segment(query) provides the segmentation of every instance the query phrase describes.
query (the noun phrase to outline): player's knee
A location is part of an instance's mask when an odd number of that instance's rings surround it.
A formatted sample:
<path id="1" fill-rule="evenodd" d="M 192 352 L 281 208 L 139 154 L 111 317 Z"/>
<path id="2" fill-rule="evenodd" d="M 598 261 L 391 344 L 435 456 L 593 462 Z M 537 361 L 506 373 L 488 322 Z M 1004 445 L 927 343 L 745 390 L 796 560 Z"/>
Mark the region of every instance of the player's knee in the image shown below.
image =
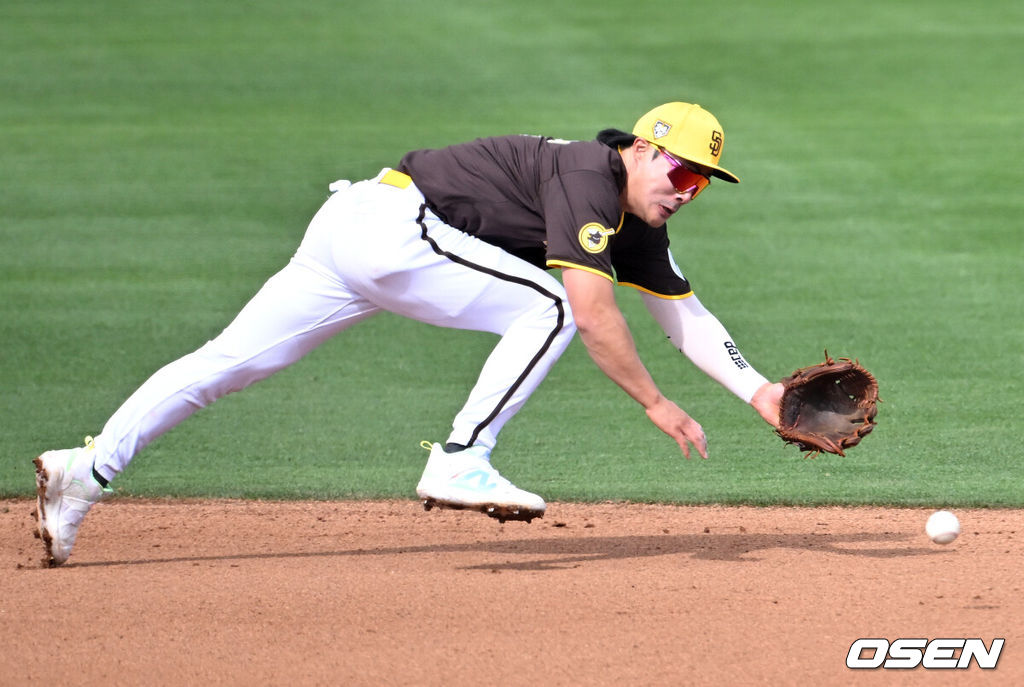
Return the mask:
<path id="1" fill-rule="evenodd" d="M 571 340 L 577 330 L 567 298 L 561 297 L 556 297 L 547 300 L 544 304 L 542 315 L 543 326 L 553 333 L 555 339 L 565 345 Z"/>
<path id="2" fill-rule="evenodd" d="M 576 324 L 567 298 L 561 298 L 562 312 L 561 334 L 570 339 L 573 337 L 576 331 Z"/>
<path id="3" fill-rule="evenodd" d="M 271 351 L 255 352 L 235 347 L 222 339 L 214 339 L 186 358 L 199 381 L 195 384 L 196 392 L 201 398 L 202 404 L 205 405 L 223 396 L 243 389 L 272 375 L 289 364 L 290 358 L 281 354 L 280 347 Z"/>
<path id="4" fill-rule="evenodd" d="M 540 295 L 528 302 L 523 304 L 517 312 L 504 322 L 497 332 L 503 335 L 515 330 L 522 331 L 531 331 L 555 342 L 561 343 L 563 339 L 566 345 L 575 333 L 576 328 L 567 299 L 563 296 L 548 293 Z"/>

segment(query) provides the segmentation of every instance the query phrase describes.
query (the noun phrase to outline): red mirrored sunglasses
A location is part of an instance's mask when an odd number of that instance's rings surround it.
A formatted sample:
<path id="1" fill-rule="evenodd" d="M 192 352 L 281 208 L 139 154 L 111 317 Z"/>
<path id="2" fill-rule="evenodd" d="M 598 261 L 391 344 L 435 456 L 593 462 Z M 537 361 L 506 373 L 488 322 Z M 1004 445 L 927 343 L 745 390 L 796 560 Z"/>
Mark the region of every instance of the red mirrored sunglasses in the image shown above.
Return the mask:
<path id="1" fill-rule="evenodd" d="M 696 187 L 691 196 L 691 200 L 697 196 L 710 182 L 710 177 L 699 172 L 688 163 L 674 156 L 659 145 L 658 148 L 669 162 L 672 168 L 667 175 L 673 186 L 679 193 L 685 193 Z"/>

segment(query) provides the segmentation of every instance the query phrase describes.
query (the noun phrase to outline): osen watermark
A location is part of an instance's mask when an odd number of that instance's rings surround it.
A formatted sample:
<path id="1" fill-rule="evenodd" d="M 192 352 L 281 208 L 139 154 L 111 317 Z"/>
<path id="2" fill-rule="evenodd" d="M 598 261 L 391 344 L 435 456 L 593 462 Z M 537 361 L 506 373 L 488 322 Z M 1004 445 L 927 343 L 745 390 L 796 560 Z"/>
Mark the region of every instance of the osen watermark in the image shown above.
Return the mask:
<path id="1" fill-rule="evenodd" d="M 861 638 L 854 641 L 849 650 L 846 661 L 847 667 L 853 669 L 913 669 L 921 666 L 925 669 L 970 669 L 973 662 L 980 669 L 995 669 L 1006 639 L 994 637 L 988 645 L 981 638 L 900 638 L 890 642 L 884 638 Z"/>

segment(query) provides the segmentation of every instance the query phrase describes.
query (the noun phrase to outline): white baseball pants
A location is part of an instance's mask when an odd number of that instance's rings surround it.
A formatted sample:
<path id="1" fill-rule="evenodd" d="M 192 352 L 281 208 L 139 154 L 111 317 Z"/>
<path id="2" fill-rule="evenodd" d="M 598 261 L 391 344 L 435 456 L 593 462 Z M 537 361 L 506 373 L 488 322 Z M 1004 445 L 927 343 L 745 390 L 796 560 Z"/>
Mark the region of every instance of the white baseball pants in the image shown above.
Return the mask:
<path id="1" fill-rule="evenodd" d="M 373 180 L 362 181 L 333 194 L 312 219 L 302 242 L 289 264 L 270 279 L 220 335 L 196 351 L 158 370 L 115 412 L 96 439 L 96 471 L 112 480 L 146 444 L 220 397 L 246 387 L 290 365 L 334 335 L 382 310 L 439 326 L 492 332 L 502 336 L 487 360 L 466 403 L 456 417 L 448 441 L 494 447 L 499 430 L 519 410 L 566 348 L 576 330 L 561 282 L 543 270 L 443 223 L 425 206 L 422 194 L 405 176 L 386 169 Z"/>

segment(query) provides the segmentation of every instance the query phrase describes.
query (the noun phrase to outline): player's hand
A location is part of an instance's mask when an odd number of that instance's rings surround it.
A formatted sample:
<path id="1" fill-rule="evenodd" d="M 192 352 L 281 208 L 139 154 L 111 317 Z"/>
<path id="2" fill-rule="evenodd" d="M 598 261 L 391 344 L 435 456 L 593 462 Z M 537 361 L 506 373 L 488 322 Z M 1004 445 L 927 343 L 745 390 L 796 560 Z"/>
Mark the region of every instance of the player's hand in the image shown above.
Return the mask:
<path id="1" fill-rule="evenodd" d="M 761 386 L 755 393 L 750 402 L 750 404 L 761 416 L 766 422 L 776 428 L 780 426 L 780 405 L 784 389 L 783 383 L 769 383 Z"/>
<path id="2" fill-rule="evenodd" d="M 691 444 L 704 460 L 707 456 L 707 440 L 701 425 L 694 420 L 676 404 L 667 398 L 662 397 L 652 405 L 645 409 L 649 419 L 661 430 L 677 441 L 685 457 L 689 460 Z"/>

